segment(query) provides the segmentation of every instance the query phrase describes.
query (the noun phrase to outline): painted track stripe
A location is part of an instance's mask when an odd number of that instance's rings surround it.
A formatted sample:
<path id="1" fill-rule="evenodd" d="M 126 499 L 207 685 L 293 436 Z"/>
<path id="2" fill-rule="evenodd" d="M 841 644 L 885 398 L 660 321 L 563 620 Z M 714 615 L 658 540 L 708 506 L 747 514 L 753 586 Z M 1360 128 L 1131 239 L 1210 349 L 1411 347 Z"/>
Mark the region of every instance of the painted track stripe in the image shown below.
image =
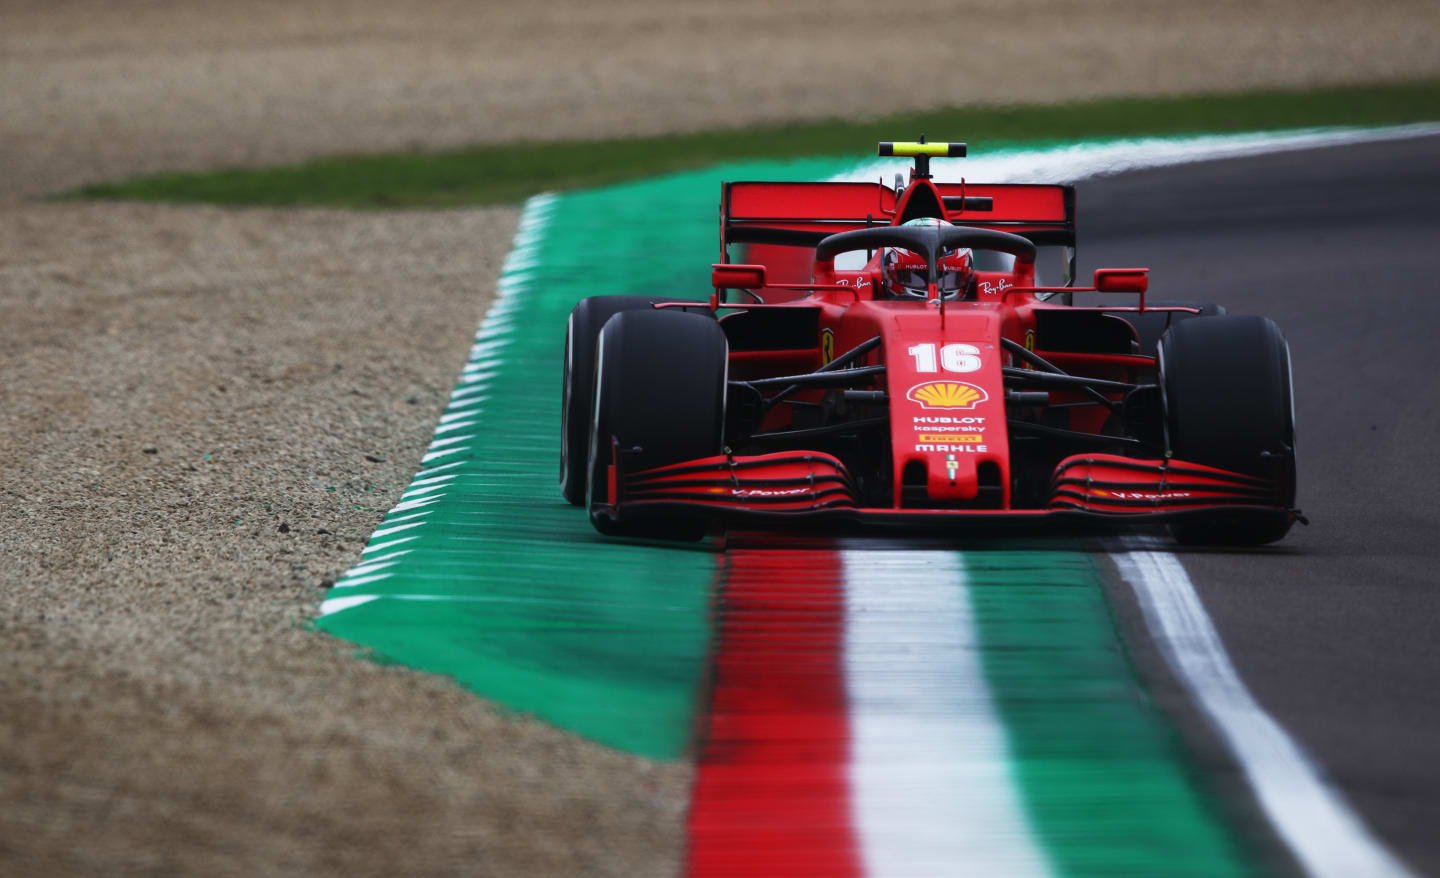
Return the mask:
<path id="1" fill-rule="evenodd" d="M 989 182 L 1070 182 L 1146 169 L 1283 152 L 1440 135 L 1440 123 L 1429 122 L 1393 126 L 1363 127 L 1341 126 L 1208 135 L 1122 138 L 1040 146 L 999 142 L 978 145 L 963 162 L 941 162 L 933 166 L 937 182 L 959 182 L 962 177 Z M 871 159 L 838 175 L 836 179 L 870 181 L 909 169 L 910 159 Z"/>
<path id="2" fill-rule="evenodd" d="M 851 704 L 853 813 L 868 876 L 969 874 L 1018 876 L 1050 874 L 1050 866 L 1036 843 L 1015 785 L 1004 726 L 993 705 L 982 666 L 981 651 L 961 556 L 955 552 L 907 550 L 843 551 L 847 596 L 845 666 Z"/>
<path id="3" fill-rule="evenodd" d="M 1172 553 L 1142 548 L 1146 542 L 1131 539 L 1124 545 L 1136 547 L 1112 554 L 1120 573 L 1135 591 L 1149 628 L 1170 667 L 1233 751 L 1265 812 L 1284 841 L 1311 875 L 1327 878 L 1406 876 L 1413 874 L 1375 838 L 1334 787 L 1324 782 L 1299 746 L 1254 699 L 1240 679 L 1183 566 Z"/>
<path id="4" fill-rule="evenodd" d="M 689 817 L 688 873 L 693 876 L 809 875 L 839 878 L 861 874 L 848 809 L 849 795 L 845 772 L 849 748 L 844 685 L 840 656 L 844 634 L 844 581 L 834 552 L 807 550 L 770 537 L 764 547 L 751 547 L 731 536 L 716 636 L 712 698 Z"/>

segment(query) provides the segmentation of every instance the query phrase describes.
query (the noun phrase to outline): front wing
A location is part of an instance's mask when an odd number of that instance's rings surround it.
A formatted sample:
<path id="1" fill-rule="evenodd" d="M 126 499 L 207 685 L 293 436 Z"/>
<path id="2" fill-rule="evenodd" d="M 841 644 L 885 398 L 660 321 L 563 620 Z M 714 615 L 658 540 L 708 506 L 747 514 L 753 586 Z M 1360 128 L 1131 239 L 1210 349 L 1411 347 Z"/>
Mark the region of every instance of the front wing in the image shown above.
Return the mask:
<path id="1" fill-rule="evenodd" d="M 860 523 L 868 525 L 950 530 L 959 525 L 1035 525 L 1053 522 L 1097 523 L 1162 522 L 1223 514 L 1228 518 L 1273 521 L 1277 514 L 1293 521 L 1299 513 L 1280 502 L 1275 484 L 1259 478 L 1177 460 L 1143 460 L 1103 454 L 1078 454 L 1062 460 L 1053 473 L 1047 507 L 1030 509 L 952 509 L 865 507 L 859 504 L 853 480 L 837 457 L 815 452 L 785 452 L 754 456 L 721 455 L 629 474 L 611 471 L 609 501 L 592 505 L 591 514 L 617 522 L 700 513 L 733 523 L 778 524 Z"/>

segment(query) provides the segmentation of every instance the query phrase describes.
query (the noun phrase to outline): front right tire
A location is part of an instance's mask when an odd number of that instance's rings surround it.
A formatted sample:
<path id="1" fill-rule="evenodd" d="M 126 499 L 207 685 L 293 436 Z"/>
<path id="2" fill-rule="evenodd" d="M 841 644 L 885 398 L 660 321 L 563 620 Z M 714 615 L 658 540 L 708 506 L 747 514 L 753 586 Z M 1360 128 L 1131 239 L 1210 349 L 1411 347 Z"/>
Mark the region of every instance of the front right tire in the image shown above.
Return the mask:
<path id="1" fill-rule="evenodd" d="M 593 409 L 593 393 L 597 346 L 600 331 L 611 317 L 624 311 L 653 310 L 653 305 L 666 298 L 628 295 L 605 295 L 583 298 L 573 309 L 567 322 L 562 388 L 560 469 L 559 476 L 562 493 L 569 503 L 578 506 L 585 504 L 589 434 Z"/>
<path id="2" fill-rule="evenodd" d="M 711 315 L 652 309 L 618 312 L 606 322 L 598 337 L 592 422 L 589 439 L 588 500 L 593 525 L 605 534 L 693 540 L 703 536 L 706 523 L 703 515 L 669 515 L 662 519 L 638 518 L 617 521 L 611 514 L 614 501 L 609 489 L 609 469 L 618 452 L 620 470 L 630 473 L 722 453 L 728 373 L 728 346 L 724 332 Z"/>

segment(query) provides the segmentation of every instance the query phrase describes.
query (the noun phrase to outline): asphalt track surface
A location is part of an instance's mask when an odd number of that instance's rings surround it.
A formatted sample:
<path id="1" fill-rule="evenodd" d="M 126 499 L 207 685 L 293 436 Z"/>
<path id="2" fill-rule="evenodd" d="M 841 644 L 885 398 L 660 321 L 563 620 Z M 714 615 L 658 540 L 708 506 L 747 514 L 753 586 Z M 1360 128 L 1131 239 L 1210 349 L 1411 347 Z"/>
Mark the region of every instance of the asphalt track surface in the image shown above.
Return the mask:
<path id="1" fill-rule="evenodd" d="M 1080 267 L 1147 265 L 1152 269 L 1151 299 L 1218 302 L 1234 313 L 1264 314 L 1278 321 L 1291 343 L 1296 407 L 1300 506 L 1312 522 L 1274 547 L 1244 552 L 1176 548 L 1244 681 L 1258 700 L 1299 742 L 1382 841 L 1419 873 L 1440 874 L 1440 545 L 1435 486 L 1440 479 L 1440 358 L 1435 355 L 1440 309 L 1440 142 L 1434 137 L 1198 164 L 1083 182 L 1079 187 Z M 1131 589 L 1114 576 L 1107 592 L 1140 672 L 1156 701 L 1174 717 L 1205 770 L 1243 813 L 1251 809 L 1238 771 L 1170 674 L 1149 638 Z"/>

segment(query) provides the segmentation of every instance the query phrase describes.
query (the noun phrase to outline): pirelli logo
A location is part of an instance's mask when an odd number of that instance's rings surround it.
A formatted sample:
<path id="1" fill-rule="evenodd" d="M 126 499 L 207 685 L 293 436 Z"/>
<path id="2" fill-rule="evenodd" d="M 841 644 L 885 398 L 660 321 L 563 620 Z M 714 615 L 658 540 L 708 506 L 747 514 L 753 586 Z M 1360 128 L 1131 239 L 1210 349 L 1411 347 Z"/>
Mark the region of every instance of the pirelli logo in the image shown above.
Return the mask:
<path id="1" fill-rule="evenodd" d="M 922 434 L 917 437 L 917 441 L 923 443 L 980 443 L 985 441 L 982 434 Z"/>

